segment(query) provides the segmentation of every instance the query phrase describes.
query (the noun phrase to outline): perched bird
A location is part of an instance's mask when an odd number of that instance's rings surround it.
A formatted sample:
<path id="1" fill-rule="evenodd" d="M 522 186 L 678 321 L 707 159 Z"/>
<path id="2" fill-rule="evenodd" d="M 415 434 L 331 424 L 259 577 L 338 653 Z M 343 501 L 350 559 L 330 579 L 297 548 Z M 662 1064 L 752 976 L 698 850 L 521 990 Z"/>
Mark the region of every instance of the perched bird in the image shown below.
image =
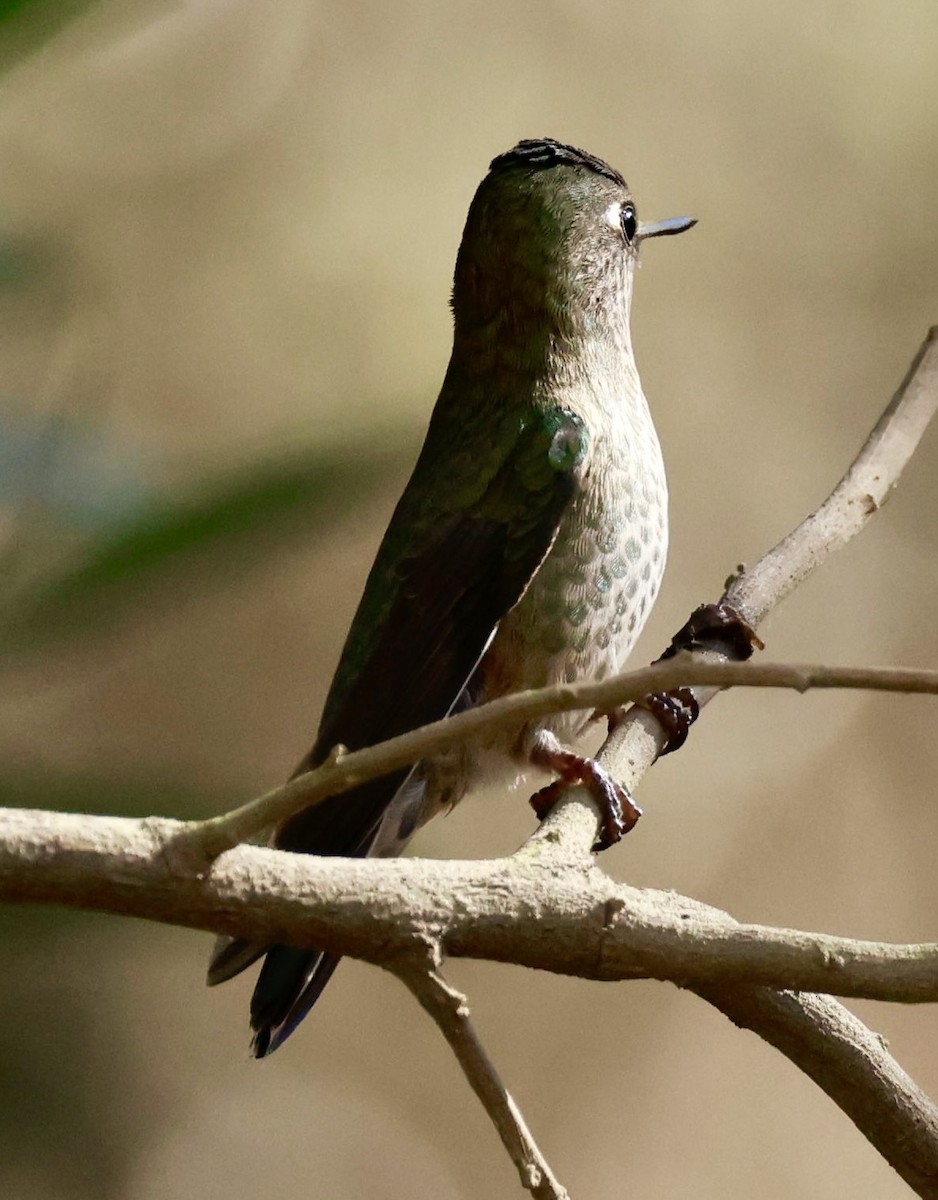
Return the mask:
<path id="1" fill-rule="evenodd" d="M 378 551 L 327 698 L 316 742 L 295 773 L 320 765 L 336 744 L 360 749 L 472 705 L 521 689 L 608 675 L 621 669 L 658 594 L 668 545 L 667 490 L 661 450 L 634 363 L 629 321 L 634 269 L 643 240 L 689 229 L 693 218 L 641 223 L 623 176 L 593 155 L 550 139 L 526 140 L 494 159 L 472 202 L 457 259 L 453 291 L 453 352 L 420 456 Z M 607 845 L 633 824 L 639 812 L 596 763 L 569 748 L 588 718 L 568 712 L 539 719 L 475 745 L 357 787 L 289 819 L 273 834 L 273 846 L 302 853 L 356 856 L 399 854 L 419 825 L 459 800 L 493 750 L 522 769 L 533 764 L 550 769 L 564 782 L 582 781 L 602 800 Z M 209 971 L 209 983 L 223 982 L 266 953 L 251 1005 L 254 1055 L 268 1055 L 288 1037 L 316 1001 L 338 962 L 332 955 L 219 938 Z"/>

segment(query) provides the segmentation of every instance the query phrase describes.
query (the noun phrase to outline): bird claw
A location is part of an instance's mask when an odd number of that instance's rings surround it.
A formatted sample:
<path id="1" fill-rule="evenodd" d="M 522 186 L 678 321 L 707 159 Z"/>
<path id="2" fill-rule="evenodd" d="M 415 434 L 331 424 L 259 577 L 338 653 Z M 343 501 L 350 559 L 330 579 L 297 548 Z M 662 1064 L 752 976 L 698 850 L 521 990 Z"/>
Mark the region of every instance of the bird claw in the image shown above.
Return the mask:
<path id="1" fill-rule="evenodd" d="M 601 825 L 593 850 L 600 851 L 615 845 L 634 827 L 642 813 L 625 787 L 617 782 L 593 759 L 563 750 L 543 752 L 537 757 L 542 764 L 557 772 L 560 778 L 534 794 L 529 801 L 539 820 L 545 819 L 557 801 L 568 788 L 578 784 L 587 788 L 600 809 Z"/>
<path id="2" fill-rule="evenodd" d="M 660 752 L 659 757 L 671 753 L 681 748 L 687 739 L 691 726 L 699 715 L 699 705 L 691 689 L 686 687 L 680 687 L 667 692 L 652 693 L 637 701 L 637 705 L 649 711 L 658 721 L 665 733 L 665 743 Z"/>
<path id="3" fill-rule="evenodd" d="M 541 745 L 531 758 L 557 773 L 560 778 L 531 796 L 530 803 L 539 819 L 544 819 L 566 789 L 579 783 L 587 788 L 599 806 L 602 822 L 594 850 L 603 850 L 615 844 L 634 827 L 642 813 L 625 787 L 618 783 L 594 760 L 556 747 L 556 743 L 549 746 Z M 763 644 L 750 624 L 731 606 L 721 603 L 700 606 L 677 634 L 661 658 L 667 659 L 682 651 L 716 649 L 732 659 L 742 662 L 751 656 L 755 648 L 763 649 Z M 691 688 L 681 687 L 667 692 L 653 693 L 637 703 L 656 717 L 666 734 L 666 743 L 660 754 L 672 753 L 683 745 L 700 708 Z M 617 708 L 608 713 L 594 713 L 591 719 L 606 717 L 611 735 L 623 718 L 625 709 Z"/>
<path id="4" fill-rule="evenodd" d="M 671 643 L 659 661 L 674 657 L 681 651 L 718 650 L 734 661 L 744 661 L 750 658 L 754 649 L 764 650 L 764 644 L 748 621 L 736 610 L 728 604 L 721 602 L 714 604 L 705 604 L 698 607 L 685 624 L 673 637 Z"/>
<path id="5" fill-rule="evenodd" d="M 663 661 L 685 651 L 717 650 L 735 661 L 746 661 L 756 649 L 764 649 L 764 644 L 748 621 L 730 605 L 722 603 L 700 605 L 672 639 L 668 648 L 658 661 Z M 681 687 L 668 692 L 654 693 L 637 702 L 655 716 L 665 731 L 666 741 L 661 751 L 662 756 L 680 748 L 686 740 L 691 726 L 699 715 L 699 705 L 691 688 Z"/>

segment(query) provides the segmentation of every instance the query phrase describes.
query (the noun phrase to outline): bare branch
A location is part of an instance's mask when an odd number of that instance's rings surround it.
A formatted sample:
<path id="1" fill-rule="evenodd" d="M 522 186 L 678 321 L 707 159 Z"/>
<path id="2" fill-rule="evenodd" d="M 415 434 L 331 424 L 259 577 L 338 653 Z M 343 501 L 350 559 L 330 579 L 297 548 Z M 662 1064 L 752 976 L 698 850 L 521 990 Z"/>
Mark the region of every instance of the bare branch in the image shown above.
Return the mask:
<path id="1" fill-rule="evenodd" d="M 394 970 L 438 1025 L 459 1063 L 465 1076 L 491 1118 L 507 1151 L 518 1170 L 522 1185 L 537 1200 L 570 1200 L 567 1191 L 559 1184 L 529 1131 L 517 1106 L 505 1087 L 472 1026 L 466 997 L 451 986 L 438 971 L 421 966 L 398 968 Z"/>
<path id="2" fill-rule="evenodd" d="M 720 910 L 674 893 L 636 888 L 614 882 L 593 863 L 571 863 L 568 849 L 541 840 L 506 858 L 473 862 L 418 859 L 357 860 L 295 855 L 244 845 L 220 858 L 208 877 L 179 878 L 165 852 L 183 827 L 178 821 L 82 816 L 12 809 L 0 811 L 0 899 L 60 904 L 145 918 L 264 941 L 278 941 L 355 956 L 398 971 L 411 969 L 416 947 L 434 946 L 447 955 L 488 959 L 600 980 L 652 978 L 696 988 L 754 984 L 913 1003 L 938 1000 L 938 944 L 892 945 L 739 923 Z"/>
<path id="3" fill-rule="evenodd" d="M 222 816 L 191 823 L 173 852 L 188 856 L 190 869 L 203 870 L 219 855 L 299 811 L 369 780 L 449 749 L 469 739 L 506 724 L 519 724 L 550 713 L 573 710 L 609 711 L 650 694 L 685 686 L 706 687 L 716 690 L 739 686 L 790 689 L 803 693 L 812 689 L 856 689 L 938 695 L 938 671 L 890 667 L 838 667 L 821 664 L 747 663 L 709 661 L 697 655 L 682 654 L 608 679 L 534 689 L 506 696 L 359 751 L 334 753 L 327 763 Z"/>
<path id="4" fill-rule="evenodd" d="M 755 626 L 833 553 L 858 534 L 889 497 L 938 407 L 938 325 L 931 328 L 902 382 L 843 479 L 820 508 L 768 553 L 752 571 L 746 571 L 727 588 L 725 599 Z"/>
<path id="5" fill-rule="evenodd" d="M 753 981 L 912 1001 L 938 998 L 938 945 L 897 947 L 736 924 L 728 915 L 687 898 L 617 885 L 594 866 L 568 863 L 566 848 L 545 835 L 508 859 L 472 863 L 419 860 L 354 861 L 300 856 L 244 845 L 221 857 L 207 878 L 178 877 L 163 853 L 180 831 L 180 822 L 0 810 L 0 899 L 62 904 L 144 917 L 265 940 L 281 940 L 364 957 L 400 973 L 440 1025 L 534 1196 L 564 1196 L 468 1024 L 456 997 L 441 980 L 416 980 L 427 965 L 414 966 L 414 945 L 443 945 L 448 953 L 498 959 L 601 979 L 655 977 L 690 987 L 741 1025 L 753 1029 L 802 1067 L 843 1109 L 920 1196 L 935 1196 L 938 1113 L 871 1033 L 839 1005 L 821 996 L 751 986 Z"/>

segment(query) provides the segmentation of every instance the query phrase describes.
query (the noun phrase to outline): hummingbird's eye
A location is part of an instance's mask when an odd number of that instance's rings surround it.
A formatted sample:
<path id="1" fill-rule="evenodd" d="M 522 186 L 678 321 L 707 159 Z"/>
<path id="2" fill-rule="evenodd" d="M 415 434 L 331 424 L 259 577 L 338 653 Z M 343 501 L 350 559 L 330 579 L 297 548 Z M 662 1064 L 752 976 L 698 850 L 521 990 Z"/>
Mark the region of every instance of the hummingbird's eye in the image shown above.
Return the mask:
<path id="1" fill-rule="evenodd" d="M 631 203 L 627 203 L 621 208 L 620 221 L 623 232 L 628 243 L 631 244 L 635 236 L 637 229 L 637 220 L 635 208 Z"/>

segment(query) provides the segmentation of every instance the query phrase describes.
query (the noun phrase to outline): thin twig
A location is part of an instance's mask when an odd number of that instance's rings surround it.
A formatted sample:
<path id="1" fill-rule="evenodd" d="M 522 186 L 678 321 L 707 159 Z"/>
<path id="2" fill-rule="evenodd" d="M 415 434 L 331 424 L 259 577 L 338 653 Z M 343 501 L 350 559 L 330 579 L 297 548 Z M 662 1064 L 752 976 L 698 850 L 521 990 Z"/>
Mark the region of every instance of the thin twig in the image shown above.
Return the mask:
<path id="1" fill-rule="evenodd" d="M 422 966 L 397 966 L 394 971 L 438 1025 L 461 1067 L 465 1076 L 489 1115 L 519 1173 L 522 1185 L 537 1200 L 569 1200 L 568 1193 L 556 1179 L 530 1132 L 515 1102 L 503 1084 L 490 1058 L 479 1040 L 471 1021 L 466 997 L 450 985 L 438 971 Z"/>
<path id="2" fill-rule="evenodd" d="M 520 724 L 550 713 L 574 710 L 608 711 L 656 692 L 684 686 L 707 687 L 717 690 L 738 686 L 789 689 L 802 693 L 812 689 L 854 689 L 938 695 L 938 671 L 891 667 L 841 667 L 819 664 L 713 662 L 694 655 L 683 654 L 603 680 L 534 689 L 506 696 L 359 751 L 335 754 L 327 763 L 223 815 L 190 824 L 175 851 L 189 855 L 192 868 L 203 870 L 219 855 L 299 811 L 369 780 L 442 752 L 510 723 Z"/>
<path id="3" fill-rule="evenodd" d="M 820 508 L 768 553 L 753 570 L 744 572 L 729 585 L 724 598 L 755 626 L 822 563 L 857 534 L 888 499 L 938 408 L 938 325 L 930 328 L 904 379 L 840 483 Z"/>

